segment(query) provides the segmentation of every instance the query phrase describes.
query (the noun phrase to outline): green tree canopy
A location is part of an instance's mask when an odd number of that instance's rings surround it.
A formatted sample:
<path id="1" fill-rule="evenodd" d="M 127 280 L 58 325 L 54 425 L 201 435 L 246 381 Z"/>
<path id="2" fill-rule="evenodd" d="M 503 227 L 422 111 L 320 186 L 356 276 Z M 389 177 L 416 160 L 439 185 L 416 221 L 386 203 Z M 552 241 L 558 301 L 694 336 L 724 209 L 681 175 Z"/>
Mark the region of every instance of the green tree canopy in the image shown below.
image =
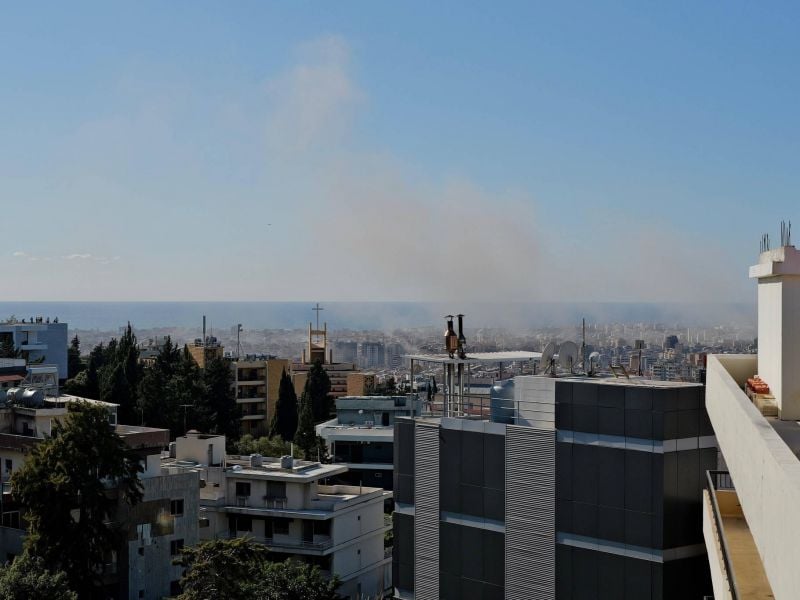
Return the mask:
<path id="1" fill-rule="evenodd" d="M 68 368 L 68 378 L 71 379 L 77 376 L 83 369 L 80 353 L 80 340 L 76 334 L 72 339 L 68 348 L 67 364 Z"/>
<path id="2" fill-rule="evenodd" d="M 316 361 L 309 370 L 307 376 L 303 393 L 311 399 L 312 417 L 315 424 L 326 420 L 331 416 L 332 404 L 329 396 L 331 388 L 330 380 L 328 375 L 320 361 Z"/>
<path id="3" fill-rule="evenodd" d="M 184 548 L 180 557 L 174 562 L 186 568 L 181 582 L 182 590 L 178 600 L 206 600 L 214 598 L 269 600 L 338 600 L 339 596 L 335 592 L 339 582 L 326 580 L 318 568 L 291 560 L 283 562 L 272 562 L 265 547 L 247 538 L 239 538 L 231 540 L 216 540 L 203 543 L 195 547 Z"/>
<path id="4" fill-rule="evenodd" d="M 281 378 L 279 386 L 279 392 L 270 428 L 270 436 L 279 436 L 286 441 L 293 441 L 298 422 L 298 414 L 297 397 L 291 379 L 284 369 Z"/>
<path id="5" fill-rule="evenodd" d="M 0 566 L 0 600 L 78 600 L 77 594 L 69 589 L 69 583 L 64 572 L 52 572 L 47 570 L 43 560 L 25 553 L 16 558 L 9 566 Z"/>
<path id="6" fill-rule="evenodd" d="M 260 454 L 264 456 L 277 457 L 290 454 L 291 448 L 290 443 L 283 440 L 280 436 L 264 437 L 255 438 L 249 434 L 245 434 L 233 446 L 236 453 L 241 455 Z"/>
<path id="7" fill-rule="evenodd" d="M 100 405 L 80 403 L 73 406 L 64 422 L 55 422 L 52 436 L 37 444 L 21 468 L 13 474 L 11 481 L 14 496 L 21 506 L 29 527 L 26 549 L 33 556 L 41 558 L 47 570 L 66 572 L 71 588 L 79 593 L 81 598 L 94 598 L 99 592 L 99 575 L 109 553 L 117 547 L 120 532 L 111 523 L 119 499 L 133 505 L 141 499 L 141 484 L 138 478 L 141 466 L 109 424 L 107 409 Z"/>
<path id="8" fill-rule="evenodd" d="M 239 437 L 240 429 L 240 409 L 236 401 L 233 383 L 233 373 L 229 362 L 221 358 L 215 358 L 207 362 L 202 372 L 203 392 L 195 404 L 195 413 L 193 422 L 197 424 L 197 428 L 205 432 L 225 435 L 229 443 L 233 443 Z"/>
<path id="9" fill-rule="evenodd" d="M 297 429 L 294 438 L 294 442 L 303 453 L 306 460 L 310 460 L 316 453 L 317 447 L 316 434 L 314 426 L 312 407 L 312 403 L 307 392 L 305 392 L 301 395 Z"/>

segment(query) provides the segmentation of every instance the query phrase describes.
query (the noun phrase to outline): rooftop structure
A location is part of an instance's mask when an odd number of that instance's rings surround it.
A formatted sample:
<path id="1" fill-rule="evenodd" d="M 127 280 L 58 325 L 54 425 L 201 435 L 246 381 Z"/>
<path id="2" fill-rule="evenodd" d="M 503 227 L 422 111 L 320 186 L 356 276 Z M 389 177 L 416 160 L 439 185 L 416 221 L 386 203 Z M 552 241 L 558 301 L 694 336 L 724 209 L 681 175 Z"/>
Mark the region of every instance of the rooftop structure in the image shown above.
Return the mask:
<path id="1" fill-rule="evenodd" d="M 325 440 L 333 463 L 346 465 L 348 470 L 336 476 L 336 481 L 353 485 L 366 485 L 393 490 L 393 463 L 394 425 L 397 418 L 418 416 L 421 412 L 421 402 L 415 394 L 405 396 L 347 396 L 336 399 L 337 417 L 316 426 L 316 433 Z"/>
<path id="2" fill-rule="evenodd" d="M 550 344 L 543 353 L 468 353 L 448 322 L 447 355 L 409 355 L 412 372 L 416 361 L 443 365 L 443 399 L 424 401 L 423 416 L 397 421 L 395 439 L 394 581 L 396 598 L 447 600 L 466 597 L 559 599 L 680 598 L 702 597 L 712 591 L 702 533 L 702 494 L 705 472 L 718 466 L 715 442 L 705 408 L 704 388 L 696 384 L 642 379 L 617 368 L 614 375 L 597 376 L 592 356 L 578 361 L 578 346 L 566 341 L 558 351 Z M 520 361 L 540 361 L 539 374 L 496 380 L 488 394 L 470 390 L 469 370 L 477 364 Z"/>
<path id="3" fill-rule="evenodd" d="M 0 340 L 6 339 L 13 342 L 15 349 L 19 350 L 27 363 L 45 362 L 56 366 L 59 380 L 66 380 L 68 373 L 67 367 L 68 327 L 66 323 L 59 322 L 57 318 L 31 317 L 29 322 L 28 319 L 0 322 Z"/>

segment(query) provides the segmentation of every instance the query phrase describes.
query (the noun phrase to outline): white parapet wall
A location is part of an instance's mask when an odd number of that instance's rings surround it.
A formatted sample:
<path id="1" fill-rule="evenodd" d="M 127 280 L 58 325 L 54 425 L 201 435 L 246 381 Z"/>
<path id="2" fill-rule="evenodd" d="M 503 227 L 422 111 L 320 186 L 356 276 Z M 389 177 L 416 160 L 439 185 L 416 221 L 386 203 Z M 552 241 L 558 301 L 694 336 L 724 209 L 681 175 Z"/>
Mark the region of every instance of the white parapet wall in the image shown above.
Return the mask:
<path id="1" fill-rule="evenodd" d="M 776 600 L 795 600 L 800 588 L 800 572 L 797 561 L 800 534 L 800 461 L 751 402 L 741 388 L 746 378 L 755 374 L 757 367 L 756 355 L 713 355 L 708 357 L 706 405 L 718 442 L 734 484 L 747 522 L 757 547 Z"/>

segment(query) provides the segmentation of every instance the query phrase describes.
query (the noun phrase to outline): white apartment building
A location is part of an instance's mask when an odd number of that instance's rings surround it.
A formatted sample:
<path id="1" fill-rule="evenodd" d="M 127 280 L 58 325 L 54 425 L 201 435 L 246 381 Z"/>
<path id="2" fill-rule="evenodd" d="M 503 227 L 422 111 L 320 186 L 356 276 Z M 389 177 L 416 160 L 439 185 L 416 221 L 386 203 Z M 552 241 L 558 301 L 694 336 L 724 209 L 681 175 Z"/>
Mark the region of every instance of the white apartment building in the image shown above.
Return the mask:
<path id="1" fill-rule="evenodd" d="M 191 432 L 175 441 L 174 456 L 163 461 L 167 469 L 193 469 L 200 472 L 200 516 L 207 525 L 201 528 L 201 539 L 248 537 L 266 545 L 277 559 L 293 557 L 319 566 L 326 575 L 338 575 L 341 585 L 337 593 L 346 598 L 376 597 L 391 587 L 391 553 L 384 550 L 384 534 L 391 528 L 385 523 L 383 511 L 384 500 L 391 494 L 379 488 L 323 484 L 323 480 L 347 471 L 345 466 L 296 460 L 290 457 L 272 458 L 258 456 L 224 456 L 225 437 Z"/>
<path id="2" fill-rule="evenodd" d="M 29 363 L 39 361 L 58 366 L 58 379 L 65 380 L 68 374 L 67 366 L 68 328 L 67 324 L 54 319 L 39 317 L 32 317 L 29 319 L 17 320 L 17 319 L 0 322 L 0 339 L 4 338 L 12 341 L 16 349 L 21 351 L 25 360 Z"/>
<path id="3" fill-rule="evenodd" d="M 704 493 L 704 535 L 707 548 L 715 599 L 761 598 L 796 599 L 800 588 L 800 571 L 797 567 L 797 549 L 800 536 L 800 427 L 800 253 L 786 238 L 784 247 L 760 253 L 758 264 L 750 268 L 750 277 L 758 280 L 758 355 L 712 355 L 708 357 L 707 388 L 707 409 L 724 463 L 722 470 L 709 473 L 707 489 Z"/>
<path id="4" fill-rule="evenodd" d="M 21 553 L 26 532 L 21 507 L 15 503 L 9 481 L 14 471 L 22 466 L 31 449 L 52 433 L 55 423 L 66 418 L 71 403 L 86 402 L 100 404 L 108 409 L 109 423 L 141 462 L 143 471 L 139 476 L 142 484 L 143 498 L 134 507 L 120 502 L 116 518 L 126 532 L 123 542 L 105 566 L 103 577 L 108 595 L 114 598 L 156 600 L 177 593 L 182 568 L 172 565 L 172 560 L 184 545 L 195 545 L 198 541 L 198 473 L 189 471 L 179 472 L 161 469 L 161 452 L 169 443 L 169 430 L 116 424 L 117 405 L 68 395 L 45 396 L 41 389 L 17 388 L 10 392 L 5 405 L 0 410 L 0 462 L 3 494 L 0 527 L 0 558 L 7 560 Z"/>

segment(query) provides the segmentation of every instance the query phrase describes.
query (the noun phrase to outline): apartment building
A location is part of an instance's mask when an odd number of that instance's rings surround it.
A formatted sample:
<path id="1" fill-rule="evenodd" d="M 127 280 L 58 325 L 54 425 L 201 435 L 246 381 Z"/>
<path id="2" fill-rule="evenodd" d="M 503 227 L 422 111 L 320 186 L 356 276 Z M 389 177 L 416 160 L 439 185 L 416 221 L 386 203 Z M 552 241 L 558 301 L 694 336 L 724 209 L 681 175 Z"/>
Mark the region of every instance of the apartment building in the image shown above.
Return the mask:
<path id="1" fill-rule="evenodd" d="M 45 397 L 41 390 L 23 390 L 18 388 L 11 392 L 5 407 L 0 408 L 0 462 L 3 482 L 2 517 L 0 524 L 0 557 L 7 560 L 21 553 L 26 532 L 22 510 L 15 502 L 9 480 L 14 471 L 22 466 L 32 448 L 52 432 L 53 425 L 67 416 L 69 404 L 76 402 L 89 402 L 103 405 L 109 412 L 109 423 L 142 463 L 143 471 L 140 475 L 143 491 L 142 501 L 132 507 L 121 502 L 115 517 L 125 532 L 121 544 L 105 566 L 103 576 L 108 595 L 113 598 L 156 600 L 177 593 L 182 568 L 172 565 L 172 559 L 180 548 L 198 543 L 198 500 L 199 475 L 195 472 L 162 472 L 160 461 L 162 451 L 169 443 L 169 430 L 116 424 L 117 405 L 65 395 Z"/>
<path id="2" fill-rule="evenodd" d="M 341 485 L 327 485 L 323 482 L 348 470 L 344 465 L 327 465 L 284 457 L 280 458 L 229 456 L 224 455 L 225 438 L 192 432 L 176 440 L 174 458 L 164 460 L 164 468 L 199 472 L 201 479 L 199 491 L 201 515 L 208 526 L 201 528 L 201 539 L 250 537 L 268 547 L 276 559 L 292 557 L 317 565 L 328 575 L 337 575 L 342 583 L 339 594 L 346 598 L 377 597 L 391 586 L 391 556 L 384 548 L 384 534 L 391 528 L 385 524 L 383 512 L 384 500 L 391 494 L 379 488 Z"/>
<path id="3" fill-rule="evenodd" d="M 800 531 L 800 424 L 800 253 L 785 237 L 780 248 L 763 250 L 756 265 L 750 268 L 750 277 L 758 281 L 758 355 L 710 355 L 707 359 L 707 407 L 723 460 L 720 471 L 708 473 L 704 502 L 704 530 L 715 599 L 770 598 L 785 600 L 797 598 L 800 588 L 800 572 L 797 568 L 796 552 Z"/>
<path id="4" fill-rule="evenodd" d="M 504 397 L 474 400 L 457 392 L 442 405 L 441 417 L 398 418 L 395 437 L 394 581 L 396 597 L 403 599 L 562 599 L 655 600 L 702 597 L 712 592 L 702 529 L 702 492 L 706 471 L 717 467 L 717 455 L 701 385 L 623 377 L 592 377 L 561 373 L 556 376 L 520 376 L 513 379 L 513 396 L 503 385 Z M 470 361 L 444 358 L 436 359 L 447 366 Z"/>
<path id="5" fill-rule="evenodd" d="M 353 485 L 364 485 L 393 490 L 394 424 L 397 418 L 403 416 L 409 417 L 418 416 L 421 411 L 421 402 L 416 395 L 402 396 L 347 396 L 336 399 L 336 417 L 316 426 L 317 434 L 325 440 L 332 463 L 346 465 L 348 470 L 335 477 L 337 482 Z"/>
<path id="6" fill-rule="evenodd" d="M 57 366 L 59 380 L 66 380 L 68 373 L 67 364 L 68 330 L 67 324 L 48 317 L 30 317 L 30 319 L 16 319 L 0 322 L 0 341 L 6 340 L 11 341 L 16 349 L 22 352 L 22 356 L 28 363 L 37 362 L 44 362 Z"/>
<path id="7" fill-rule="evenodd" d="M 241 410 L 242 434 L 265 435 L 268 431 L 270 422 L 274 414 L 279 392 L 280 379 L 284 371 L 289 373 L 290 365 L 288 360 L 271 357 L 247 356 L 231 362 L 231 368 L 234 374 L 235 398 Z"/>

